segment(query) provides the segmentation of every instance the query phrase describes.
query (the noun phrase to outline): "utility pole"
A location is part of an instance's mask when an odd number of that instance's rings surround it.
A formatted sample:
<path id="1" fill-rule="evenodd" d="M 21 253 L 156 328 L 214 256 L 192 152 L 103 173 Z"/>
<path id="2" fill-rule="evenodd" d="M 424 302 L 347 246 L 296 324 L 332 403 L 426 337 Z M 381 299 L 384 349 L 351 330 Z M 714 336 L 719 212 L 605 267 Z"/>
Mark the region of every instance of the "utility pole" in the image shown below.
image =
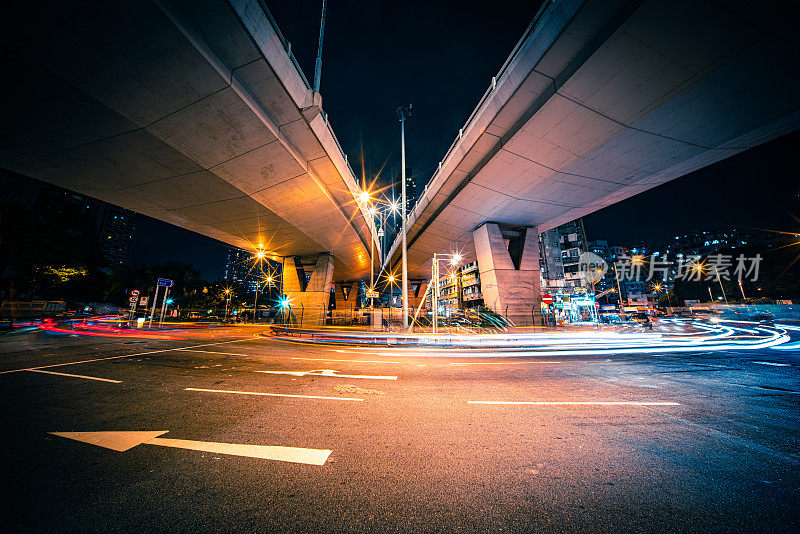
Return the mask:
<path id="1" fill-rule="evenodd" d="M 322 55 L 324 31 L 326 14 L 327 0 L 323 0 L 322 5 L 322 11 L 320 29 L 318 47 L 318 52 L 315 65 L 314 87 L 313 91 L 319 94 L 322 63 Z"/>
<path id="2" fill-rule="evenodd" d="M 411 107 L 411 103 L 407 106 L 401 106 L 397 111 L 401 124 L 401 193 L 402 245 L 402 303 L 403 311 L 402 315 L 404 328 L 408 328 L 408 315 L 409 310 L 408 303 L 408 278 L 407 255 L 407 238 L 406 215 L 407 217 L 406 178 L 405 145 L 405 135 L 404 128 L 406 119 L 410 117 Z"/>

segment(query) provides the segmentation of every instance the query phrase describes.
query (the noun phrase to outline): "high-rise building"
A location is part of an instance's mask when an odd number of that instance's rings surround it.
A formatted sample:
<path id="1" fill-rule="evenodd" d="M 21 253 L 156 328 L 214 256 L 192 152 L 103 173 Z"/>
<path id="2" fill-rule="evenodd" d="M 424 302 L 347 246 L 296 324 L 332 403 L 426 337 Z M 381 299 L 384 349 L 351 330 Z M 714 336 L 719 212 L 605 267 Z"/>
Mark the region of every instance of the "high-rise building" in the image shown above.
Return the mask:
<path id="1" fill-rule="evenodd" d="M 274 284 L 278 284 L 280 279 L 279 268 L 280 264 L 269 258 L 260 259 L 260 267 L 254 259 L 253 253 L 242 249 L 232 248 L 227 252 L 224 274 L 223 278 L 230 283 L 240 285 L 248 293 L 254 293 L 258 287 L 260 293 L 276 287 L 267 285 L 267 277 L 271 275 L 274 277 Z"/>
<path id="2" fill-rule="evenodd" d="M 585 283 L 579 272 L 579 259 L 581 254 L 587 250 L 587 243 L 582 219 L 578 219 L 541 233 L 539 237 L 540 251 L 540 268 L 543 288 L 549 289 L 583 287 Z"/>
<path id="3" fill-rule="evenodd" d="M 240 285 L 244 288 L 246 292 L 254 292 L 258 286 L 259 281 L 258 276 L 260 273 L 257 268 L 254 270 L 253 254 L 242 249 L 232 248 L 227 252 L 224 279 L 229 282 Z"/>
<path id="4" fill-rule="evenodd" d="M 98 231 L 98 236 L 103 256 L 109 266 L 121 265 L 127 262 L 135 228 L 136 214 L 123 208 L 110 204 L 98 202 L 95 215 Z"/>
<path id="5" fill-rule="evenodd" d="M 56 225 L 70 235 L 97 241 L 102 259 L 99 266 L 103 268 L 111 268 L 126 263 L 135 231 L 137 214 L 126 209 L 80 194 L 24 176 L 4 170 L 0 175 L 0 187 L 3 203 L 24 206 L 45 224 Z"/>

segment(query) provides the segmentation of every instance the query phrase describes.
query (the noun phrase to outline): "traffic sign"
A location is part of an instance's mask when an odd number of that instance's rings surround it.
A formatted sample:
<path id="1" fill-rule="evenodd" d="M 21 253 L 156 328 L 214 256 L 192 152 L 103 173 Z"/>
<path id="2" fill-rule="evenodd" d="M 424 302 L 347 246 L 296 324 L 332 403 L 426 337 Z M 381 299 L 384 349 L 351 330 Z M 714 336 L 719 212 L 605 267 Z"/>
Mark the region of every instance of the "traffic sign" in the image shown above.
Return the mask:
<path id="1" fill-rule="evenodd" d="M 132 295 L 130 296 L 137 296 L 141 293 L 140 292 L 139 290 L 132 290 L 130 294 Z"/>
<path id="2" fill-rule="evenodd" d="M 370 290 L 366 291 L 366 298 L 379 298 L 379 292 L 375 291 L 368 291 Z"/>
<path id="3" fill-rule="evenodd" d="M 134 296 L 133 296 L 129 298 L 129 302 L 134 303 L 136 303 L 138 301 L 138 297 Z"/>
<path id="4" fill-rule="evenodd" d="M 172 287 L 173 285 L 173 280 L 169 279 L 161 278 L 159 278 L 157 282 L 158 287 L 159 286 L 168 287 Z"/>
<path id="5" fill-rule="evenodd" d="M 378 237 L 382 237 L 386 234 L 385 233 L 383 229 L 384 228 L 380 228 L 377 233 Z"/>
<path id="6" fill-rule="evenodd" d="M 144 306 L 146 306 L 149 300 L 147 296 L 146 296 L 139 298 L 139 305 Z"/>
<path id="7" fill-rule="evenodd" d="M 553 296 L 549 294 L 543 294 L 541 298 L 542 302 L 547 305 L 549 305 L 553 303 Z"/>

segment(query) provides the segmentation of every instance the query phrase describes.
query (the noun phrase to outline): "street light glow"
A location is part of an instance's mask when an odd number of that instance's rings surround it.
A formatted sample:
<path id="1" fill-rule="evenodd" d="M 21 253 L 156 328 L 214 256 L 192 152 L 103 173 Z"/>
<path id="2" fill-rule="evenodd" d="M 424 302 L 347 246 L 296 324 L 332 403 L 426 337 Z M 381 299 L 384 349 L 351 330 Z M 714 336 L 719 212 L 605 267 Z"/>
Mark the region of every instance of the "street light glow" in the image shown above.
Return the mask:
<path id="1" fill-rule="evenodd" d="M 390 274 L 387 279 L 389 281 L 387 282 L 393 283 L 395 280 L 395 276 L 392 274 Z"/>
<path id="2" fill-rule="evenodd" d="M 265 253 L 263 250 L 258 250 L 255 255 L 258 260 L 259 258 L 259 260 L 264 258 L 266 254 Z"/>
<path id="3" fill-rule="evenodd" d="M 358 199 L 360 203 L 366 204 L 370 202 L 371 198 L 369 192 L 365 191 L 363 191 L 359 194 Z"/>
<path id="4" fill-rule="evenodd" d="M 456 253 L 452 255 L 451 260 L 451 265 L 456 265 L 461 261 L 462 257 L 460 254 L 461 253 Z"/>

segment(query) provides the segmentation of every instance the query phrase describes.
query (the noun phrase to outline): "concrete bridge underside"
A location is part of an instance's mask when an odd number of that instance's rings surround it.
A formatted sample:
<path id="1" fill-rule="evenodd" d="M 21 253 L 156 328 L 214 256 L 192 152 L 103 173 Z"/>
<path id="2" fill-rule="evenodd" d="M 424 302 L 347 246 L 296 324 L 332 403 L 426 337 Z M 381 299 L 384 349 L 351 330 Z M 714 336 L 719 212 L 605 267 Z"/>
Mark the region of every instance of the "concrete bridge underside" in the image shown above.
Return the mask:
<path id="1" fill-rule="evenodd" d="M 742 2 L 722 3 L 698 0 L 594 1 L 565 0 L 548 2 L 519 43 L 454 142 L 408 219 L 408 259 L 410 276 L 429 276 L 432 254 L 459 250 L 466 261 L 476 260 L 476 230 L 488 221 L 512 229 L 545 231 L 800 128 L 800 56 L 797 35 L 778 10 L 768 10 Z M 387 258 L 394 273 L 400 268 L 399 238 Z M 620 224 L 636 224 L 634 215 Z"/>
<path id="2" fill-rule="evenodd" d="M 258 0 L 124 1 L 23 3 L 6 10 L 1 33 L 3 70 L 9 78 L 3 86 L 3 128 L 0 134 L 0 166 L 112 203 L 245 249 L 262 247 L 278 256 L 316 256 L 324 252 L 333 255 L 337 280 L 359 278 L 369 272 L 369 234 L 363 214 L 353 201 L 359 187 L 322 111 L 320 95 L 312 92 L 269 15 Z"/>

